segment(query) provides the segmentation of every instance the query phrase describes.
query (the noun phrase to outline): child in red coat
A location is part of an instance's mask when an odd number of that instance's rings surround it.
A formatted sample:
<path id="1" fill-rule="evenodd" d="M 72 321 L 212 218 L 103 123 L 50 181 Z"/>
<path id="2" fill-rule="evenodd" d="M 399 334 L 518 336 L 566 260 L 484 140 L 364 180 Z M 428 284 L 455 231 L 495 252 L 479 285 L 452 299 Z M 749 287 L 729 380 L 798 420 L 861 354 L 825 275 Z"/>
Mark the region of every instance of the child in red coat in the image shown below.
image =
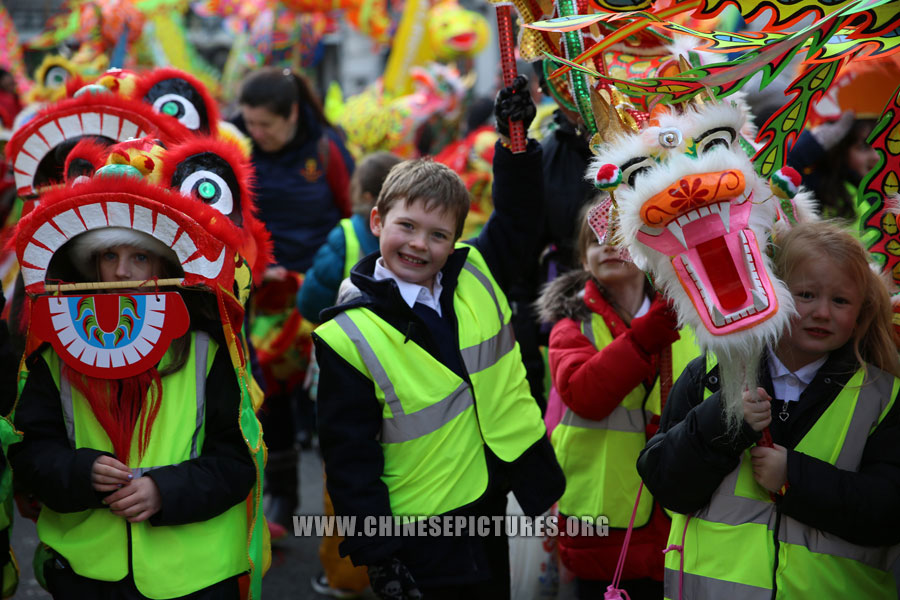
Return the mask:
<path id="1" fill-rule="evenodd" d="M 556 322 L 550 335 L 549 360 L 553 382 L 565 406 L 565 415 L 550 437 L 568 483 L 559 505 L 562 532 L 567 532 L 564 524 L 580 518 L 582 526 L 576 535 L 564 535 L 559 539 L 561 560 L 575 574 L 579 598 L 599 598 L 611 582 L 641 482 L 634 464 L 640 451 L 657 426 L 663 400 L 660 394 L 660 378 L 672 383 L 682 367 L 699 353 L 689 333 L 677 331 L 677 316 L 621 248 L 600 242 L 588 222 L 589 207 L 580 220 L 577 253 L 583 270 L 566 273 L 546 287 L 538 304 L 544 322 Z M 669 528 L 669 519 L 645 489 L 637 508 L 630 548 L 621 579 L 632 600 L 662 597 L 663 551 Z M 609 535 L 604 535 L 601 527 L 584 527 L 592 522 L 609 527 Z"/>

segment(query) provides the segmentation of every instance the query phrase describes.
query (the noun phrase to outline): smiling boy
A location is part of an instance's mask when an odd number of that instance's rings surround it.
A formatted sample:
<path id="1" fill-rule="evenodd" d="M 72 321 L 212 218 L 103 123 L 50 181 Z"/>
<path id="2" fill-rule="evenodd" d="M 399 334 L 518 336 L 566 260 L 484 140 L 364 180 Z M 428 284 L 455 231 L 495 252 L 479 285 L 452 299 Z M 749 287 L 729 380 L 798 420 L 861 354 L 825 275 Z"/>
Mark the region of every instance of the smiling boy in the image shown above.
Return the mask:
<path id="1" fill-rule="evenodd" d="M 458 244 L 470 199 L 461 179 L 447 167 L 426 159 L 403 162 L 390 171 L 369 221 L 379 241 L 380 251 L 361 260 L 351 272 L 352 294 L 343 304 L 322 312 L 323 323 L 314 335 L 319 366 L 319 431 L 329 490 L 338 515 L 355 516 L 360 524 L 368 517 L 493 516 L 506 514 L 506 495 L 511 489 L 527 515 L 540 515 L 563 493 L 564 480 L 546 436 L 539 408 L 531 396 L 510 323 L 511 312 L 503 292 L 535 240 L 542 194 L 540 146 L 531 140 L 527 152 L 516 156 L 498 142 L 494 162 L 494 213 L 477 239 Z M 466 531 L 459 535 L 406 536 L 360 535 L 346 538 L 341 548 L 357 565 L 367 565 L 374 590 L 380 597 L 415 598 L 420 590 L 428 598 L 509 598 L 509 571 L 507 537 Z"/>

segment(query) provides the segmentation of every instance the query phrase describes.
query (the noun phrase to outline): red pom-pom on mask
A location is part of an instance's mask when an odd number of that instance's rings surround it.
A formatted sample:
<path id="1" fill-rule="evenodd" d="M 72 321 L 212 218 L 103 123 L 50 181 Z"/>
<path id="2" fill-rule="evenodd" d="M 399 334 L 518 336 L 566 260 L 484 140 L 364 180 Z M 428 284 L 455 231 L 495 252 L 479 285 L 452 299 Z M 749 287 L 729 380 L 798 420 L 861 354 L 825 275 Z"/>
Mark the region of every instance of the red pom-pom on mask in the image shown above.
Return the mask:
<path id="1" fill-rule="evenodd" d="M 595 175 L 594 182 L 595 187 L 602 191 L 608 191 L 613 190 L 621 184 L 622 180 L 622 176 L 621 171 L 617 165 L 609 163 L 600 166 Z"/>

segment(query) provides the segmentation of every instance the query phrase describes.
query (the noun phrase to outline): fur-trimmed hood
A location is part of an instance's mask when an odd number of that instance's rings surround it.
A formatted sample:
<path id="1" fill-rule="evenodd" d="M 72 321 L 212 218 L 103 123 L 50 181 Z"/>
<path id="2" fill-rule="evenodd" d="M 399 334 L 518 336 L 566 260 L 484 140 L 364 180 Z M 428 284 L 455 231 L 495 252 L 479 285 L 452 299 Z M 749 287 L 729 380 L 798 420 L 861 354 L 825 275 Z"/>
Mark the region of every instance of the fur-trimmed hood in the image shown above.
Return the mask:
<path id="1" fill-rule="evenodd" d="M 591 312 L 585 303 L 584 298 L 585 285 L 591 276 L 588 271 L 579 269 L 565 273 L 543 286 L 540 296 L 534 304 L 535 309 L 541 322 L 553 324 L 564 318 L 569 318 L 580 321 L 588 317 Z"/>

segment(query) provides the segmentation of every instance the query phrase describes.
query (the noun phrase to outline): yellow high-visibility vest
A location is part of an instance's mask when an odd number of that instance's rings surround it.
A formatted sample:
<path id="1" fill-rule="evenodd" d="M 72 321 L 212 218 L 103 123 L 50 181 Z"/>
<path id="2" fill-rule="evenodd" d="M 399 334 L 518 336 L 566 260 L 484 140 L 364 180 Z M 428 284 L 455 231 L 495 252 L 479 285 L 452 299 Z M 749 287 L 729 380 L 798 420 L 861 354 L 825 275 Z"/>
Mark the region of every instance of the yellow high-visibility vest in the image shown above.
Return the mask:
<path id="1" fill-rule="evenodd" d="M 362 258 L 361 253 L 361 245 L 354 228 L 351 218 L 344 218 L 339 223 L 343 231 L 345 240 L 345 257 L 343 273 L 343 279 L 349 277 L 352 267 Z"/>
<path id="2" fill-rule="evenodd" d="M 708 505 L 690 516 L 674 513 L 668 544 L 683 547 L 683 575 L 680 552 L 667 552 L 665 562 L 665 599 L 711 600 L 725 598 L 737 600 L 771 600 L 775 583 L 778 597 L 790 600 L 836 598 L 850 594 L 855 597 L 877 600 L 896 599 L 898 590 L 890 567 L 900 554 L 900 546 L 865 548 L 804 524 L 784 514 L 778 515 L 768 492 L 754 481 L 749 450 L 743 453 L 740 463 L 722 482 L 713 494 Z M 844 470 L 858 470 L 867 439 L 888 413 L 900 388 L 900 380 L 870 364 L 857 371 L 795 449 Z"/>
<path id="3" fill-rule="evenodd" d="M 646 444 L 646 425 L 653 417 L 661 415 L 660 382 L 658 377 L 649 391 L 642 383 L 635 387 L 607 417 L 598 421 L 579 416 L 572 409 L 567 409 L 561 421 L 552 433 L 551 440 L 567 481 L 566 490 L 559 502 L 559 511 L 568 516 L 596 518 L 601 515 L 607 516 L 610 527 L 626 528 L 630 521 L 635 500 L 641 481 L 635 465 L 639 454 Z M 689 362 L 699 355 L 700 351 L 690 330 L 684 327 L 680 332 L 680 338 L 672 346 L 672 379 L 676 380 Z M 581 323 L 581 331 L 599 350 L 610 344 L 614 339 L 602 316 L 592 312 L 591 317 Z M 644 489 L 633 526 L 640 527 L 648 522 L 652 512 L 653 496 Z"/>
<path id="4" fill-rule="evenodd" d="M 351 308 L 318 327 L 315 333 L 346 361 L 371 381 L 382 410 L 381 446 L 384 453 L 383 480 L 389 490 L 392 512 L 396 515 L 420 516 L 441 514 L 474 501 L 485 492 L 488 481 L 484 443 L 503 461 L 512 462 L 546 433 L 539 409 L 530 392 L 520 354 L 510 323 L 511 311 L 503 294 L 476 248 L 458 243 L 457 250 L 469 251 L 454 292 L 453 305 L 457 320 L 460 355 L 470 382 L 463 379 L 368 308 Z"/>
<path id="5" fill-rule="evenodd" d="M 165 599 L 187 595 L 231 577 L 249 571 L 247 505 L 241 502 L 210 520 L 182 525 L 153 527 L 148 521 L 131 523 L 103 508 L 70 513 L 58 513 L 44 505 L 37 523 L 38 537 L 66 559 L 76 574 L 101 581 L 120 581 L 129 571 L 128 526 L 131 530 L 131 566 L 137 589 L 148 598 Z M 129 465 L 140 476 L 153 468 L 176 464 L 199 456 L 205 437 L 205 383 L 217 346 L 205 333 L 192 333 L 189 357 L 183 369 L 161 378 L 164 393 L 145 454 L 138 460 L 137 435 L 133 439 Z M 112 444 L 91 410 L 89 402 L 60 374 L 61 362 L 53 349 L 42 353 L 59 390 L 69 441 L 73 448 L 90 448 L 113 453 Z"/>

